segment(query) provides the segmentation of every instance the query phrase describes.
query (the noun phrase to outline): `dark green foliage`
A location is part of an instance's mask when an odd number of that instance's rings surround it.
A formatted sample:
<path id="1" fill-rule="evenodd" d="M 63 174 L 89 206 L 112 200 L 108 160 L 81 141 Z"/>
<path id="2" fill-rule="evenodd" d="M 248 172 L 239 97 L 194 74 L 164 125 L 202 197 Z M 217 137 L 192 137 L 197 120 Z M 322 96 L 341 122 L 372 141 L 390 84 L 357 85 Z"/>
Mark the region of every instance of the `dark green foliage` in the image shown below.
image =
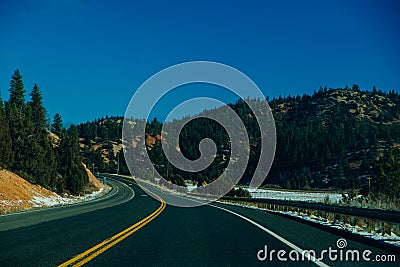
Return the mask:
<path id="1" fill-rule="evenodd" d="M 359 188 L 365 186 L 368 177 L 375 175 L 376 171 L 373 166 L 378 149 L 388 147 L 394 142 L 400 142 L 400 123 L 390 120 L 399 116 L 400 101 L 398 93 L 391 91 L 386 94 L 378 90 L 376 94 L 369 92 L 361 92 L 357 85 L 353 85 L 351 90 L 321 88 L 311 96 L 280 97 L 272 99 L 270 103 L 276 122 L 278 143 L 274 163 L 266 181 L 269 184 L 291 189 L 330 188 Z M 203 172 L 194 174 L 180 171 L 174 168 L 170 171 L 178 174 L 187 179 L 210 182 L 221 174 L 229 157 L 229 139 L 223 129 L 213 121 L 204 119 L 197 119 L 186 125 L 180 134 L 180 147 L 183 154 L 190 159 L 197 159 L 199 155 L 198 146 L 200 140 L 205 137 L 209 137 L 215 141 L 218 149 L 218 155 L 213 164 Z M 250 158 L 242 183 L 246 183 L 251 177 L 258 163 L 257 159 L 260 152 L 260 134 L 258 126 L 251 111 L 244 101 L 241 100 L 231 106 L 241 118 L 247 129 L 251 145 Z M 153 162 L 159 165 L 166 165 L 166 160 L 158 143 L 149 152 Z M 161 125 L 153 121 L 147 126 L 147 132 L 154 134 L 160 134 Z M 370 109 L 378 105 L 377 110 L 381 110 L 381 117 L 389 112 L 392 118 L 374 117 L 375 113 Z M 365 117 L 359 116 L 360 112 L 359 105 L 366 105 Z M 346 98 L 350 101 L 339 102 L 335 99 Z M 165 168 L 158 168 L 161 173 L 165 176 Z M 393 103 L 388 105 L 388 100 Z"/>
<path id="2" fill-rule="evenodd" d="M 65 189 L 69 191 L 73 194 L 81 193 L 85 186 L 88 181 L 88 177 L 86 172 L 82 164 L 79 154 L 79 143 L 76 126 L 71 126 L 61 137 L 61 142 L 57 150 L 57 159 L 59 163 L 57 170 L 60 175 L 64 178 L 63 184 L 65 184 Z"/>
<path id="3" fill-rule="evenodd" d="M 170 177 L 170 181 L 175 184 L 179 186 L 186 186 L 185 182 L 183 177 L 178 174 L 176 174 L 171 176 Z"/>
<path id="4" fill-rule="evenodd" d="M 37 84 L 34 84 L 33 90 L 32 91 L 30 95 L 31 96 L 31 100 L 28 104 L 30 105 L 32 114 L 32 119 L 34 126 L 36 132 L 38 132 L 48 128 L 49 124 L 49 123 L 46 116 L 46 111 L 42 103 L 42 97 L 41 93 Z"/>
<path id="5" fill-rule="evenodd" d="M 0 168 L 6 168 L 12 165 L 13 161 L 12 144 L 8 122 L 6 119 L 4 107 L 3 102 L 1 96 L 0 97 L 0 146 L 1 150 L 0 157 Z"/>
<path id="6" fill-rule="evenodd" d="M 238 188 L 238 189 L 233 188 L 230 192 L 228 192 L 227 196 L 232 197 L 249 198 L 251 198 L 251 194 L 246 190 L 242 188 Z"/>
<path id="7" fill-rule="evenodd" d="M 274 163 L 266 181 L 267 185 L 290 189 L 365 189 L 368 184 L 368 178 L 374 178 L 378 172 L 375 162 L 381 151 L 390 147 L 395 143 L 400 143 L 400 98 L 398 93 L 392 90 L 386 93 L 375 88 L 372 92 L 360 90 L 359 86 L 354 85 L 349 89 L 335 89 L 321 88 L 313 94 L 273 98 L 269 103 L 275 118 L 277 133 L 277 146 Z M 230 158 L 230 141 L 224 128 L 212 120 L 202 118 L 196 119 L 185 125 L 180 134 L 180 150 L 189 159 L 197 159 L 200 155 L 198 148 L 199 142 L 204 138 L 211 138 L 217 145 L 217 156 L 213 163 L 204 171 L 197 173 L 186 172 L 179 170 L 168 163 L 161 147 L 161 141 L 157 141 L 153 147 L 148 148 L 148 152 L 158 172 L 172 181 L 171 177 L 178 175 L 185 179 L 196 181 L 200 184 L 204 181 L 209 183 L 222 174 Z M 115 173 L 117 161 L 113 153 L 101 154 L 111 149 L 110 141 L 115 145 L 121 142 L 122 117 L 112 117 L 78 125 L 79 135 L 85 139 L 86 148 L 82 151 L 86 161 L 95 163 L 102 171 L 111 170 Z M 240 117 L 246 127 L 251 146 L 249 162 L 241 183 L 246 184 L 251 178 L 258 163 L 261 136 L 257 121 L 245 101 L 241 100 L 230 106 Z M 146 133 L 156 136 L 161 133 L 162 124 L 155 119 L 146 124 Z M 103 152 L 91 150 L 92 142 L 102 146 Z M 120 166 L 126 166 L 121 156 Z M 108 158 L 109 162 L 104 164 L 104 158 Z"/>
<path id="8" fill-rule="evenodd" d="M 6 102 L 6 115 L 8 120 L 12 142 L 12 147 L 14 155 L 14 163 L 12 167 L 13 170 L 18 172 L 19 171 L 25 170 L 25 167 L 30 168 L 34 159 L 30 158 L 35 154 L 37 148 L 36 143 L 36 139 L 34 133 L 34 129 L 33 124 L 31 120 L 31 112 L 28 106 L 24 103 L 20 106 L 18 106 L 14 103 L 10 102 Z M 30 153 L 34 153 L 31 156 Z M 30 172 L 26 171 L 28 173 Z"/>
<path id="9" fill-rule="evenodd" d="M 373 184 L 375 192 L 383 193 L 388 196 L 396 200 L 400 198 L 400 149 L 395 147 L 386 151 L 381 159 L 377 163 L 378 170 L 378 174 Z"/>
<path id="10" fill-rule="evenodd" d="M 21 108 L 24 106 L 25 102 L 25 91 L 22 76 L 17 68 L 11 78 L 10 85 L 10 90 L 9 88 L 10 96 L 9 103 L 12 104 L 16 105 L 16 107 Z"/>
<path id="11" fill-rule="evenodd" d="M 60 192 L 67 190 L 75 194 L 80 193 L 88 181 L 86 172 L 82 165 L 79 154 L 78 133 L 76 128 L 63 133 L 61 116 L 57 114 L 54 125 L 55 132 L 61 136 L 61 143 L 58 148 L 51 142 L 48 130 L 48 124 L 46 111 L 42 104 L 42 97 L 38 86 L 35 83 L 31 95 L 31 100 L 25 104 L 25 92 L 21 74 L 17 69 L 11 78 L 10 87 L 10 100 L 6 103 L 4 108 L 0 98 L 0 145 L 1 149 L 0 160 L 0 167 L 5 167 L 18 174 L 32 183 L 41 185 L 52 190 L 56 190 Z"/>
<path id="12" fill-rule="evenodd" d="M 52 132 L 56 134 L 57 135 L 61 135 L 63 130 L 63 123 L 61 115 L 58 113 L 57 113 L 54 115 L 53 122 L 51 125 L 52 129 Z"/>
<path id="13" fill-rule="evenodd" d="M 114 145 L 118 145 L 121 144 L 123 117 L 107 117 L 96 120 L 93 122 L 88 122 L 78 125 L 77 128 L 80 137 L 84 139 L 83 142 L 84 146 L 81 151 L 84 161 L 87 166 L 95 166 L 95 171 L 111 173 L 117 173 L 118 157 L 120 162 L 119 169 L 119 173 L 128 175 L 129 171 L 122 152 L 114 154 Z M 99 148 L 93 150 L 93 143 L 102 144 Z M 107 158 L 107 163 L 104 162 L 105 158 Z M 108 154 L 103 156 L 103 152 Z"/>
<path id="14" fill-rule="evenodd" d="M 56 168 L 55 157 L 51 145 L 47 139 L 47 134 L 44 128 L 44 122 L 40 120 L 46 117 L 46 113 L 42 105 L 41 100 L 40 92 L 36 84 L 32 93 L 32 101 L 27 104 L 23 101 L 25 98 L 23 87 L 22 78 L 17 71 L 13 76 L 10 84 L 14 86 L 14 90 L 10 90 L 10 101 L 6 103 L 6 113 L 9 125 L 12 142 L 12 148 L 14 156 L 14 164 L 10 167 L 14 172 L 19 173 L 30 182 L 35 183 L 51 188 L 55 185 Z"/>

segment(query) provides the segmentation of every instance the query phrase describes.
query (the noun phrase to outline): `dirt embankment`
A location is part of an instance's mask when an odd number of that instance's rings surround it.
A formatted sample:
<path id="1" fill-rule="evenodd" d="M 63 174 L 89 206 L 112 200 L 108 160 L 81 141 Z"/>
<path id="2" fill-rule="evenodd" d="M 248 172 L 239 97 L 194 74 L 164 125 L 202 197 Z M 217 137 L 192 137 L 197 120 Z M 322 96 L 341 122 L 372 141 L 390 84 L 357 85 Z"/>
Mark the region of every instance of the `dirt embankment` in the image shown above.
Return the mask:
<path id="1" fill-rule="evenodd" d="M 61 196 L 51 191 L 46 189 L 41 186 L 32 184 L 21 177 L 7 170 L 0 170 L 0 214 L 8 213 L 25 210 L 30 210 L 36 208 L 46 207 L 64 204 L 79 202 L 85 200 L 85 197 Z M 89 183 L 86 189 L 86 193 L 92 193 L 100 190 L 104 187 L 84 165 L 89 177 Z"/>
<path id="2" fill-rule="evenodd" d="M 59 196 L 57 194 L 46 189 L 38 185 L 34 185 L 30 183 L 21 177 L 9 171 L 5 170 L 0 170 L 0 214 L 12 212 L 20 210 L 27 210 L 31 209 L 36 206 L 35 199 L 38 198 L 56 198 Z"/>
<path id="3" fill-rule="evenodd" d="M 84 163 L 82 163 L 89 177 L 89 181 L 88 190 L 91 191 L 97 191 L 103 188 L 103 184 L 99 181 L 87 167 Z"/>

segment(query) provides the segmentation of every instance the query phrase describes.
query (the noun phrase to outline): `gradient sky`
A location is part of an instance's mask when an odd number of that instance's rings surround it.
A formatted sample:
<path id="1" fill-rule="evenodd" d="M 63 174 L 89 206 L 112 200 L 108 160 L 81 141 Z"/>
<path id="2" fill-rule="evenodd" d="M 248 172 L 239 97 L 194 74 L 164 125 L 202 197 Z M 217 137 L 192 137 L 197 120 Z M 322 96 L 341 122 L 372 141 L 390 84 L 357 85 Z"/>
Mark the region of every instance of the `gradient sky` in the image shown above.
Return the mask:
<path id="1" fill-rule="evenodd" d="M 400 89 L 400 7 L 399 1 L 201 1 L 77 1 L 58 0 L 6 1 L 2 0 L 0 6 L 0 89 L 3 99 L 7 101 L 10 76 L 16 68 L 20 68 L 28 93 L 36 81 L 43 92 L 45 106 L 52 117 L 57 111 L 63 116 L 64 121 L 77 123 L 107 115 L 123 115 L 131 97 L 140 84 L 157 72 L 169 66 L 188 61 L 199 60 L 216 61 L 233 66 L 246 74 L 269 96 L 310 93 L 321 86 L 336 88 L 357 83 L 363 89 L 371 89 L 374 85 L 383 90 Z M 189 98 L 200 93 L 194 87 L 189 87 L 169 99 Z M 232 96 L 216 91 L 212 88 L 205 88 L 200 91 L 208 96 L 214 94 L 226 101 L 233 101 Z M 165 116 L 164 111 L 170 109 L 171 101 L 166 101 L 158 107 L 160 117 Z"/>

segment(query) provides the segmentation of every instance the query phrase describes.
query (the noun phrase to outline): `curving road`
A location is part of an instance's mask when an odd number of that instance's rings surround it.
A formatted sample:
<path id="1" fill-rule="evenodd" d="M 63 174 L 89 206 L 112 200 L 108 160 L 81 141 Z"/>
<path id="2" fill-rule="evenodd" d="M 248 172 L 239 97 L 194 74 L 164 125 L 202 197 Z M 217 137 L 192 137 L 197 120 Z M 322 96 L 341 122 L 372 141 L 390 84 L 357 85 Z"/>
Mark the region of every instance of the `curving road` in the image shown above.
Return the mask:
<path id="1" fill-rule="evenodd" d="M 50 208 L 9 214 L 0 216 L 0 231 L 3 231 L 36 224 L 72 216 L 97 210 L 121 204 L 130 200 L 134 197 L 134 191 L 128 186 L 123 183 L 114 180 L 108 180 L 108 183 L 113 187 L 108 193 L 101 197 L 87 202 L 83 202 Z"/>
<path id="2" fill-rule="evenodd" d="M 65 217 L 13 229 L 0 231 L 0 266 L 79 266 L 83 264 L 90 266 L 277 266 L 286 266 L 289 262 L 283 262 L 275 256 L 280 249 L 288 252 L 312 249 L 319 251 L 330 248 L 338 250 L 336 242 L 341 236 L 286 218 L 265 212 L 233 206 L 215 204 L 192 208 L 182 208 L 164 205 L 163 198 L 167 197 L 157 189 L 149 188 L 158 198 L 149 197 L 149 192 L 144 191 L 130 180 L 118 177 L 119 182 L 115 182 L 114 186 L 119 188 L 118 193 L 103 201 L 111 203 L 129 191 L 131 187 L 135 192 L 134 197 L 121 204 L 119 204 L 90 211 L 89 207 L 99 203 L 93 203 L 77 207 L 65 207 L 63 213 L 72 212 Z M 327 257 L 316 263 L 306 260 L 289 263 L 293 266 L 375 266 L 377 262 L 332 261 Z M 371 250 L 370 259 L 377 255 L 388 255 L 394 253 L 361 243 L 357 238 L 347 238 L 347 249 Z M 257 260 L 257 253 L 263 259 L 265 245 L 269 254 L 274 249 L 271 259 L 267 258 L 263 261 Z M 400 256 L 397 252 L 396 262 L 379 265 L 388 266 L 398 266 Z M 34 213 L 27 213 L 27 219 Z"/>

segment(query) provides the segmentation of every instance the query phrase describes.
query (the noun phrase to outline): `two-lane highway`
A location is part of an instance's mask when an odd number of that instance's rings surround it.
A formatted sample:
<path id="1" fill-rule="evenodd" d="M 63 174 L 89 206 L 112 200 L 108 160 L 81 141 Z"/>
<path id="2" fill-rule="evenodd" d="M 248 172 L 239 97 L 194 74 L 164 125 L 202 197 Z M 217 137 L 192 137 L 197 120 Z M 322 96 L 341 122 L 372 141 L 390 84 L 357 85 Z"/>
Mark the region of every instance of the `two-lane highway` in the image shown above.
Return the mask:
<path id="1" fill-rule="evenodd" d="M 38 224 L 0 232 L 0 266 L 48 266 L 65 265 L 78 266 L 85 263 L 89 266 L 250 266 L 287 265 L 288 261 L 280 261 L 276 255 L 279 250 L 286 251 L 312 249 L 319 251 L 330 248 L 337 249 L 337 240 L 341 237 L 307 225 L 265 212 L 238 207 L 215 204 L 192 208 L 182 208 L 164 205 L 162 199 L 167 197 L 161 191 L 151 190 L 161 198 L 152 198 L 132 181 L 121 178 L 120 180 L 135 190 L 135 197 L 122 204 Z M 308 261 L 289 262 L 294 266 L 336 266 L 363 266 L 376 264 L 376 262 L 348 262 L 331 260 L 327 257 L 316 263 Z M 362 251 L 368 249 L 372 251 L 371 255 L 390 254 L 389 252 L 351 240 L 347 240 L 347 248 Z M 268 252 L 275 251 L 271 258 L 259 261 L 256 255 L 264 256 L 264 251 L 258 252 L 267 246 Z M 399 254 L 397 262 L 386 265 L 398 266 Z"/>
<path id="2" fill-rule="evenodd" d="M 69 217 L 58 219 L 46 218 L 47 222 L 27 226 L 9 230 L 0 231 L 0 266 L 55 266 L 64 262 L 76 255 L 90 248 L 124 230 L 134 223 L 141 220 L 158 208 L 159 202 L 151 198 L 140 197 L 143 192 L 139 190 L 135 190 L 138 195 L 132 198 L 134 191 L 130 186 L 120 182 L 114 182 L 113 186 L 118 188 L 118 193 L 109 198 L 98 202 L 75 206 L 67 207 L 63 207 L 62 213 L 69 212 Z M 39 216 L 45 211 L 38 211 L 39 215 L 35 215 L 38 212 L 24 213 L 28 218 L 23 218 L 29 222 L 29 216 Z M 58 209 L 50 209 L 46 212 L 59 212 Z M 2 219 L 10 218 L 13 216 L 6 216 Z M 101 208 L 97 206 L 101 203 Z"/>
<path id="3" fill-rule="evenodd" d="M 112 187 L 110 191 L 102 197 L 92 200 L 68 205 L 29 211 L 15 213 L 3 215 L 0 216 L 0 231 L 3 231 L 36 224 L 72 216 L 113 206 L 121 204 L 130 200 L 134 197 L 134 191 L 130 187 L 123 183 L 111 180 L 107 181 Z"/>

